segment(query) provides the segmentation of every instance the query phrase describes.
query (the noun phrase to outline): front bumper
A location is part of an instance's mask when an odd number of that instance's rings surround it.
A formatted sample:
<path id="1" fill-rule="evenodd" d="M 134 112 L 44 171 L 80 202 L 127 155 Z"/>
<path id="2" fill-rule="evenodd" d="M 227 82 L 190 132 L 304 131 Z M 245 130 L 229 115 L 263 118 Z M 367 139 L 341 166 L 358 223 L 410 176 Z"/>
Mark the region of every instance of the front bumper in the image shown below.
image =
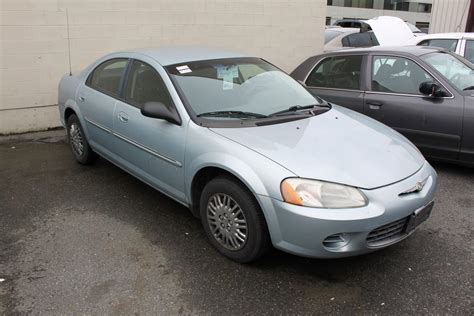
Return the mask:
<path id="1" fill-rule="evenodd" d="M 334 258 L 352 256 L 366 253 L 389 246 L 407 237 L 410 233 L 402 233 L 376 245 L 370 245 L 367 240 L 369 233 L 382 226 L 395 222 L 400 223 L 402 219 L 407 218 L 417 210 L 427 205 L 433 200 L 437 185 L 437 175 L 435 171 L 426 161 L 421 169 L 411 176 L 394 184 L 371 190 L 362 190 L 369 200 L 369 204 L 365 207 L 348 209 L 323 209 L 303 207 L 290 204 L 265 196 L 258 196 L 267 221 L 273 245 L 283 251 L 303 256 L 321 258 Z M 335 234 L 343 234 L 345 242 L 336 247 L 329 247 L 323 244 L 326 238 Z M 399 194 L 416 186 L 418 182 L 423 182 L 427 180 L 422 190 L 418 192 L 400 196 Z"/>

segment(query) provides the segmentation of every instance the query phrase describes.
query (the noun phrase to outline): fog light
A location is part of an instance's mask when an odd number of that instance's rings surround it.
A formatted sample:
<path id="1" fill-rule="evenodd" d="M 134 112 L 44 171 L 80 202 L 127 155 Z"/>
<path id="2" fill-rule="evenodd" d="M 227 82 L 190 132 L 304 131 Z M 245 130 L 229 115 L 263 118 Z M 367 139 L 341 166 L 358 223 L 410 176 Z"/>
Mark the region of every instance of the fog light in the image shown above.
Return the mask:
<path id="1" fill-rule="evenodd" d="M 348 234 L 342 233 L 338 233 L 329 236 L 324 239 L 323 244 L 325 247 L 334 249 L 342 247 L 348 244 L 350 240 L 350 238 Z"/>

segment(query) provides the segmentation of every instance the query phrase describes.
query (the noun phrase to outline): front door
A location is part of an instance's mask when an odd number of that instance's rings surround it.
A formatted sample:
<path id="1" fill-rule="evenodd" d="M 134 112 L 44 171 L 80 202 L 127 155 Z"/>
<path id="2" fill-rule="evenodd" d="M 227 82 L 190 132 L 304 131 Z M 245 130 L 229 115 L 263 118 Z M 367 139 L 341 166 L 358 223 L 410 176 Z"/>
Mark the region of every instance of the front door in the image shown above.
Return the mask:
<path id="1" fill-rule="evenodd" d="M 448 159 L 457 159 L 459 154 L 461 142 L 463 106 L 454 96 L 438 98 L 422 95 L 419 91 L 420 84 L 425 81 L 438 81 L 432 75 L 412 59 L 401 56 L 376 55 L 371 57 L 371 88 L 366 92 L 364 102 L 364 113 L 378 120 L 400 132 L 413 142 L 426 156 Z"/>
<path id="2" fill-rule="evenodd" d="M 118 101 L 115 108 L 114 119 L 114 130 L 116 138 L 116 151 L 120 157 L 122 164 L 128 169 L 162 191 L 181 201 L 185 201 L 184 188 L 184 170 L 185 130 L 186 126 L 176 125 L 164 120 L 146 117 L 141 114 L 141 107 L 147 102 L 160 102 L 169 107 L 175 106 L 161 77 L 153 67 L 142 61 L 134 60 L 130 67 L 124 89 L 123 95 L 124 101 Z"/>

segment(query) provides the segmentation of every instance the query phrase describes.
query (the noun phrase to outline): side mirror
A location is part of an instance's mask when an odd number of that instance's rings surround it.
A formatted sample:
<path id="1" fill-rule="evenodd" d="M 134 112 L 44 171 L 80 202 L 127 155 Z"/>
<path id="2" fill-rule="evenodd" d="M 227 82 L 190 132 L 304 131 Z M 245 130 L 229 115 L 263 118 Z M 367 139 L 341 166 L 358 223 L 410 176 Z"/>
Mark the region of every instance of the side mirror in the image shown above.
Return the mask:
<path id="1" fill-rule="evenodd" d="M 167 106 L 160 102 L 156 102 L 146 102 L 143 106 L 141 110 L 141 114 L 145 116 L 158 119 L 162 119 L 174 124 L 178 125 L 182 124 L 178 114 L 175 109 L 169 109 Z"/>
<path id="2" fill-rule="evenodd" d="M 448 92 L 444 89 L 438 85 L 439 84 L 433 81 L 425 81 L 420 84 L 419 89 L 419 90 L 422 94 L 427 95 L 433 97 L 445 97 L 449 96 Z"/>

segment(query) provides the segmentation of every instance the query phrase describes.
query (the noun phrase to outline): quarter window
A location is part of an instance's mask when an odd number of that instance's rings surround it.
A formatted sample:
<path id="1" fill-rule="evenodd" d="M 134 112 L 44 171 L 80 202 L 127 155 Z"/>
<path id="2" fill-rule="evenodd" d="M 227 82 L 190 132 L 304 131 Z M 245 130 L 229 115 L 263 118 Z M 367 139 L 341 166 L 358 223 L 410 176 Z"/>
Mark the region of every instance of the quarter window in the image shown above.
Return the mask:
<path id="1" fill-rule="evenodd" d="M 424 40 L 417 45 L 422 46 L 427 46 L 438 47 L 446 49 L 452 52 L 455 52 L 457 46 L 458 40 L 456 39 L 431 39 L 427 40 Z"/>
<path id="2" fill-rule="evenodd" d="M 306 82 L 307 86 L 345 89 L 360 90 L 360 74 L 363 55 L 357 55 L 355 56 L 338 56 L 326 58 L 316 66 L 310 74 Z"/>
<path id="3" fill-rule="evenodd" d="M 420 94 L 419 87 L 422 82 L 435 80 L 418 65 L 414 62 L 406 58 L 390 56 L 373 56 L 372 73 L 372 91 L 408 94 Z"/>
<path id="4" fill-rule="evenodd" d="M 118 97 L 120 90 L 120 85 L 123 74 L 127 64 L 127 59 L 112 59 L 101 64 L 90 74 L 86 83 L 90 87 L 110 95 Z"/>
<path id="5" fill-rule="evenodd" d="M 138 107 L 142 107 L 147 102 L 160 102 L 169 107 L 172 106 L 171 98 L 165 85 L 162 79 L 155 69 L 146 63 L 140 61 L 134 60 L 127 81 L 125 92 L 125 99 L 130 103 Z"/>
<path id="6" fill-rule="evenodd" d="M 467 40 L 466 43 L 464 57 L 472 63 L 474 63 L 474 40 Z"/>

